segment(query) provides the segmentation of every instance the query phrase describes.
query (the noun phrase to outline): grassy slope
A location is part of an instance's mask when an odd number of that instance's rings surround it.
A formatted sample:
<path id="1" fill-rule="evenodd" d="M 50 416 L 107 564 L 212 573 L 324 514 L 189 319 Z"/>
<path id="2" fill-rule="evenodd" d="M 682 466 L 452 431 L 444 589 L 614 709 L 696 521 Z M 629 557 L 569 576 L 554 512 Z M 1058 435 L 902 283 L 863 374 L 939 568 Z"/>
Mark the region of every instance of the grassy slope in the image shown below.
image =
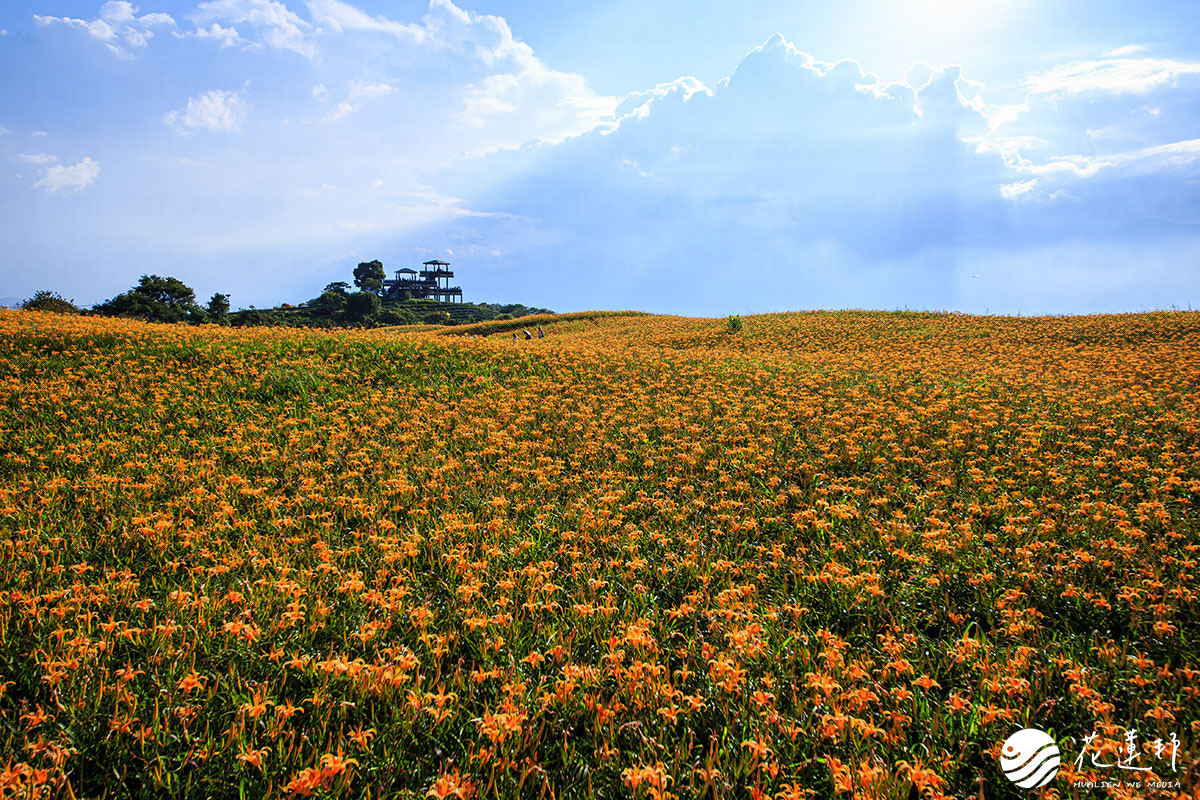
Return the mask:
<path id="1" fill-rule="evenodd" d="M 554 326 L 561 332 L 566 331 L 569 323 L 584 321 L 599 324 L 598 320 L 615 317 L 628 316 L 642 316 L 645 312 L 629 311 L 589 311 L 560 314 L 532 315 L 515 319 L 487 321 L 471 324 L 443 328 L 439 333 L 449 336 L 488 336 L 498 333 L 505 333 L 525 329 L 535 330 L 539 326 Z"/>

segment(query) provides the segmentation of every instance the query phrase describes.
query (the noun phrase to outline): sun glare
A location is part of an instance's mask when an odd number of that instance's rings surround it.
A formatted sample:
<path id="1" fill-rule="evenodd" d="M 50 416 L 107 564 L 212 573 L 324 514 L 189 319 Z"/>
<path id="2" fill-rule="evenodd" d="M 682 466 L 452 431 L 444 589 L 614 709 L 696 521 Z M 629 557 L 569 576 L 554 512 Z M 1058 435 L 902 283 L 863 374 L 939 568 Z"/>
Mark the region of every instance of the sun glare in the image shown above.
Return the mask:
<path id="1" fill-rule="evenodd" d="M 1005 32 L 1021 15 L 1024 0 L 910 0 L 904 3 L 870 4 L 875 16 L 873 53 L 888 61 L 925 61 L 933 64 L 960 61 L 965 53 L 978 48 L 984 40 L 993 41 Z"/>

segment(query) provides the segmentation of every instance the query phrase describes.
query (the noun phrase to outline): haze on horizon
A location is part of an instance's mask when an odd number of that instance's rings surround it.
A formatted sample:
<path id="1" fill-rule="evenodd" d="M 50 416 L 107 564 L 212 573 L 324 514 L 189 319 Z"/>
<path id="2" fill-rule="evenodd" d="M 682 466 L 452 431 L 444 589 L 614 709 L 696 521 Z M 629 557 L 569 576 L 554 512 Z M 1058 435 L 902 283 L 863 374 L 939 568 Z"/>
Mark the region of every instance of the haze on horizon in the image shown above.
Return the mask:
<path id="1" fill-rule="evenodd" d="M 854 0 L 836 4 L 748 2 L 735 10 L 677 0 L 550 5 L 516 0 L 16 0 L 0 11 L 0 225 L 5 250 L 0 295 L 25 297 L 48 288 L 89 306 L 126 290 L 142 273 L 174 274 L 206 296 L 231 292 L 235 307 L 305 301 L 362 260 L 381 259 L 390 271 L 436 257 L 451 262 L 470 301 L 516 302 L 563 311 L 613 307 L 698 315 L 828 308 L 917 308 L 999 313 L 1084 313 L 1198 306 L 1200 289 L 1200 8 L 1189 2 L 917 0 L 909 4 Z"/>

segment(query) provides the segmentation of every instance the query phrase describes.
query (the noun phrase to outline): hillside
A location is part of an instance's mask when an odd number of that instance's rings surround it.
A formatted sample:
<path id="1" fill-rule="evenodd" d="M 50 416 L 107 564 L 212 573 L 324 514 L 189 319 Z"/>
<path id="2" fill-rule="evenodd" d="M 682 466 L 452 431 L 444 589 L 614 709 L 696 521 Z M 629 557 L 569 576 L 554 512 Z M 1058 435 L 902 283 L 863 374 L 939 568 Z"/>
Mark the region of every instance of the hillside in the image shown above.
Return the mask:
<path id="1" fill-rule="evenodd" d="M 381 304 L 380 313 L 374 318 L 366 319 L 345 313 L 320 313 L 307 305 L 301 306 L 286 305 L 253 313 L 241 312 L 233 317 L 234 325 L 281 325 L 289 327 L 385 327 L 403 324 L 419 324 L 432 314 L 436 315 L 444 313 L 450 325 L 464 325 L 500 319 L 519 318 L 531 315 L 553 313 L 546 309 L 530 308 L 520 304 L 450 303 L 426 299 L 388 300 Z"/>
<path id="2" fill-rule="evenodd" d="M 335 332 L 156 325 L 121 320 L 0 310 L 0 521 L 5 558 L 0 560 L 0 759 L 15 793 L 147 797 L 651 797 L 1028 797 L 1004 778 L 996 757 L 1006 736 L 1032 724 L 1064 743 L 1056 790 L 1112 776 L 1089 757 L 1116 758 L 1135 728 L 1142 765 L 1174 795 L 1196 790 L 1194 720 L 1200 720 L 1200 621 L 1195 553 L 1200 547 L 1200 313 L 1014 319 L 946 314 L 854 312 L 779 314 L 730 321 L 598 312 L 539 319 L 546 338 L 512 342 L 511 326 L 391 328 Z M 1098 733 L 1077 770 L 1083 736 Z"/>

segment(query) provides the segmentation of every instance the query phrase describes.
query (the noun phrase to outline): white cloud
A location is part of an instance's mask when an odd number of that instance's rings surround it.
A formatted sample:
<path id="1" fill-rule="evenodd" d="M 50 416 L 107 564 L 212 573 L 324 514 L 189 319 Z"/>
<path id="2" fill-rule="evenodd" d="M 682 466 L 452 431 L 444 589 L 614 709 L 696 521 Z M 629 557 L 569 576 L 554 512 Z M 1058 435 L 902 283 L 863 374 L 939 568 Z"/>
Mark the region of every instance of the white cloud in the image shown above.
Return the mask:
<path id="1" fill-rule="evenodd" d="M 535 277 L 552 271 L 547 248 L 583 258 L 577 273 L 579 294 L 648 282 L 646 292 L 691 284 L 688 264 L 699 260 L 745 276 L 731 292 L 755 292 L 773 284 L 762 272 L 805 262 L 797 253 L 848 253 L 865 263 L 894 253 L 914 254 L 942 237 L 974 238 L 1002 201 L 996 187 L 1013 179 L 1000 158 L 976 154 L 955 135 L 974 126 L 986 131 L 986 120 L 961 103 L 957 68 L 932 70 L 919 93 L 904 84 L 883 84 L 852 61 L 821 63 L 778 36 L 745 56 L 734 74 L 711 89 L 692 77 L 626 96 L 615 112 L 620 120 L 554 145 L 498 154 L 480 161 L 483 171 L 494 165 L 502 183 L 482 196 L 462 191 L 464 206 L 489 211 L 422 233 L 463 245 L 485 243 L 530 266 Z M 644 266 L 662 263 L 664 272 L 650 274 Z M 487 172 L 478 185 L 496 186 Z M 518 159 L 526 165 L 522 171 L 507 167 Z"/>
<path id="2" fill-rule="evenodd" d="M 1045 164 L 1034 164 L 1027 161 L 1015 166 L 1018 170 L 1034 174 L 1060 172 L 1069 172 L 1078 177 L 1090 177 L 1107 168 L 1128 167 L 1137 172 L 1150 172 L 1187 167 L 1200 160 L 1200 138 L 1096 156 L 1073 155 L 1057 158 Z"/>
<path id="3" fill-rule="evenodd" d="M 33 185 L 44 189 L 48 192 L 55 193 L 63 189 L 70 193 L 81 191 L 91 184 L 98 176 L 101 170 L 99 164 L 89 157 L 85 157 L 81 162 L 71 166 L 55 165 L 48 168 L 43 177 Z"/>
<path id="4" fill-rule="evenodd" d="M 207 28 L 198 27 L 190 34 L 196 38 L 215 41 L 222 49 L 238 45 L 242 45 L 248 48 L 262 47 L 261 44 L 251 42 L 241 37 L 236 28 L 232 26 L 224 27 L 214 21 Z"/>
<path id="5" fill-rule="evenodd" d="M 1165 59 L 1141 58 L 1109 58 L 1097 60 L 1068 63 L 1027 77 L 1024 82 L 1032 94 L 1076 94 L 1085 92 L 1144 93 L 1164 84 L 1173 84 L 1183 76 L 1200 75 L 1200 63 Z"/>
<path id="6" fill-rule="evenodd" d="M 395 93 L 395 87 L 385 82 L 376 82 L 353 80 L 348 83 L 348 93 L 346 99 L 339 103 L 324 120 L 331 122 L 339 120 L 349 114 L 359 110 L 362 106 L 366 102 L 390 95 Z M 319 83 L 313 90 L 313 98 L 325 98 L 328 94 L 328 89 Z"/>
<path id="7" fill-rule="evenodd" d="M 199 4 L 193 18 L 199 22 L 209 22 L 223 20 L 228 23 L 249 25 L 260 32 L 264 44 L 274 49 L 291 51 L 310 59 L 316 57 L 316 47 L 310 40 L 307 33 L 313 26 L 276 0 L 211 0 Z"/>
<path id="8" fill-rule="evenodd" d="M 707 96 L 712 96 L 713 91 L 697 78 L 690 76 L 685 76 L 670 82 L 660 83 L 650 90 L 631 92 L 622 99 L 614 111 L 614 115 L 620 118 L 631 115 L 641 119 L 649 114 L 652 105 L 655 101 L 679 93 L 685 102 L 701 91 Z"/>
<path id="9" fill-rule="evenodd" d="M 1106 57 L 1116 57 L 1132 55 L 1148 50 L 1147 46 L 1136 44 L 1130 44 L 1104 52 L 1102 55 Z"/>
<path id="10" fill-rule="evenodd" d="M 458 62 L 451 74 L 468 75 L 462 88 L 460 109 L 454 117 L 464 128 L 480 132 L 465 149 L 472 155 L 520 145 L 531 140 L 559 141 L 612 121 L 619 98 L 596 94 L 581 75 L 554 70 L 537 57 L 530 46 L 516 38 L 504 18 L 466 11 L 449 0 L 431 0 L 420 25 L 369 15 L 343 0 L 307 0 L 312 19 L 335 33 L 384 34 L 421 47 L 427 55 Z M 332 112 L 336 119 L 356 110 L 361 102 L 349 97 Z"/>
<path id="11" fill-rule="evenodd" d="M 49 154 L 40 153 L 38 154 L 22 154 L 18 155 L 18 159 L 26 163 L 35 164 L 45 164 L 57 161 L 57 157 Z"/>
<path id="12" fill-rule="evenodd" d="M 328 25 L 336 32 L 353 31 L 374 32 L 393 36 L 403 41 L 420 43 L 426 40 L 428 32 L 424 26 L 397 22 L 380 15 L 372 17 L 359 9 L 341 0 L 308 0 L 307 4 L 312 18 L 315 22 Z"/>
<path id="13" fill-rule="evenodd" d="M 1030 179 L 1001 185 L 1000 190 L 1000 195 L 1006 199 L 1012 199 L 1027 193 L 1034 189 L 1037 184 L 1037 179 Z"/>
<path id="14" fill-rule="evenodd" d="M 6 135 L 12 132 L 11 130 L 4 126 L 5 125 L 0 124 L 0 135 Z"/>
<path id="15" fill-rule="evenodd" d="M 505 147 L 514 147 L 534 139 L 555 142 L 615 121 L 615 112 L 622 98 L 598 94 L 588 86 L 583 76 L 551 69 L 521 46 L 509 53 L 510 70 L 491 74 L 467 86 L 461 110 L 456 118 L 467 128 L 488 128 L 491 140 L 482 152 Z M 481 46 L 475 52 L 487 66 L 497 65 L 507 46 L 502 40 L 493 47 Z"/>
<path id="16" fill-rule="evenodd" d="M 465 206 L 491 213 L 453 219 L 398 239 L 397 249 L 434 241 L 459 248 L 494 247 L 520 268 L 475 291 L 549 292 L 545 305 L 600 307 L 628 302 L 627 297 L 657 298 L 658 310 L 731 309 L 748 302 L 769 308 L 833 305 L 955 307 L 949 275 L 968 241 L 989 255 L 995 276 L 1038 248 L 1083 241 L 1105 254 L 1112 242 L 1135 241 L 1158 247 L 1158 236 L 1186 236 L 1195 219 L 1194 187 L 1200 174 L 1200 143 L 1194 131 L 1195 84 L 1162 82 L 1151 97 L 1120 92 L 1081 97 L 1038 95 L 997 134 L 985 115 L 1003 113 L 987 102 L 989 89 L 949 66 L 911 75 L 920 88 L 874 81 L 855 62 L 822 63 L 778 37 L 749 53 L 730 78 L 709 88 L 692 78 L 628 95 L 615 111 L 619 121 L 554 145 L 499 153 L 475 162 L 483 177 L 453 190 Z M 1087 128 L 1106 118 L 1138 121 L 1126 134 L 1079 147 Z M 570 287 L 547 289 L 561 272 L 562 252 L 573 254 Z M 992 309 L 1029 310 L 1023 301 L 988 297 Z M 871 279 L 881 269 L 890 275 L 886 282 Z"/>
<path id="17" fill-rule="evenodd" d="M 248 106 L 236 91 L 212 90 L 189 100 L 185 109 L 169 111 L 162 117 L 165 123 L 184 133 L 196 130 L 235 132 L 239 131 L 248 113 Z"/>
<path id="18" fill-rule="evenodd" d="M 989 106 L 980 100 L 977 108 L 990 119 L 990 132 L 972 141 L 979 153 L 998 153 L 1014 174 L 1042 176 L 1048 181 L 1094 180 L 1102 173 L 1114 173 L 1110 181 L 1153 172 L 1174 171 L 1181 175 L 1196 162 L 1195 145 L 1194 105 L 1200 85 L 1200 62 L 1139 57 L 1140 46 L 1129 46 L 1109 52 L 1104 59 L 1066 63 L 1027 77 L 1024 82 L 1028 92 L 1021 105 Z M 1050 186 L 1049 198 L 1057 193 Z"/>
<path id="19" fill-rule="evenodd" d="M 912 88 L 918 90 L 924 87 L 929 81 L 932 76 L 933 69 L 929 64 L 922 62 L 916 62 L 909 70 L 906 74 L 904 79 L 906 84 Z"/>
<path id="20" fill-rule="evenodd" d="M 374 99 L 392 94 L 396 90 L 391 85 L 385 82 L 355 81 L 351 81 L 350 86 L 350 97 L 359 100 L 365 100 Z"/>
<path id="21" fill-rule="evenodd" d="M 138 8 L 126 0 L 109 0 L 100 7 L 98 18 L 90 21 L 75 18 L 37 15 L 32 16 L 38 25 L 46 26 L 58 23 L 83 31 L 105 43 L 110 50 L 120 56 L 128 56 L 130 48 L 135 49 L 144 48 L 153 34 L 152 28 L 159 26 L 174 27 L 175 21 L 169 14 L 157 12 L 137 16 Z"/>
<path id="22" fill-rule="evenodd" d="M 477 155 L 534 141 L 557 142 L 600 126 L 612 127 L 620 98 L 595 93 L 583 76 L 550 68 L 527 44 L 516 37 L 503 17 L 465 11 L 450 0 L 430 0 L 421 21 L 399 21 L 380 14 L 370 14 L 346 0 L 305 0 L 308 18 L 301 17 L 283 0 L 201 0 L 190 17 L 195 29 L 174 32 L 175 37 L 208 40 L 223 48 L 268 48 L 296 53 L 315 61 L 321 48 L 328 48 L 334 63 L 342 53 L 357 57 L 359 41 L 343 41 L 343 37 L 384 36 L 416 51 L 391 49 L 390 62 L 411 63 L 416 59 L 434 68 L 443 68 L 438 100 L 421 99 L 457 129 L 444 138 L 456 140 L 456 152 Z M 83 30 L 119 53 L 145 46 L 152 26 L 175 23 L 167 14 L 141 14 L 127 0 L 108 0 L 95 20 L 37 16 L 41 24 L 61 23 Z M 384 61 L 369 84 L 354 87 L 339 101 L 331 100 L 324 119 L 331 122 L 356 112 L 381 94 L 371 94 L 373 86 L 389 92 L 396 84 Z M 189 125 L 187 110 L 173 112 L 168 120 L 187 129 L 212 125 Z M 220 123 L 225 130 L 238 123 L 236 115 Z M 323 82 L 333 86 L 325 73 Z"/>

